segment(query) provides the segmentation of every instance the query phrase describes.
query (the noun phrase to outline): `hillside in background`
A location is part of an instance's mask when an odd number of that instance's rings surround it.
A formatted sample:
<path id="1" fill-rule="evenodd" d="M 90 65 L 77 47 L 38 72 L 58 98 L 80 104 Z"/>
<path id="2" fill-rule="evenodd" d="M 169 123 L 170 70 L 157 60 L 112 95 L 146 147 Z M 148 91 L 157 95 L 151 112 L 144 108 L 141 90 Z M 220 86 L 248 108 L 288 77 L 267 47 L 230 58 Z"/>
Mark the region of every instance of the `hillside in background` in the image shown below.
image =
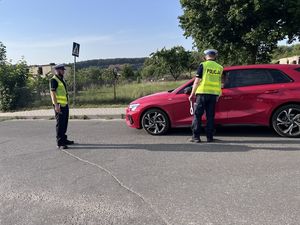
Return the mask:
<path id="1" fill-rule="evenodd" d="M 118 65 L 129 64 L 132 66 L 133 70 L 136 70 L 141 69 L 146 59 L 145 57 L 143 58 L 122 58 L 104 59 L 98 59 L 83 61 L 76 62 L 76 68 L 79 69 L 87 68 L 92 66 L 96 67 L 105 68 L 109 67 L 111 65 Z"/>
<path id="2" fill-rule="evenodd" d="M 121 58 L 101 59 L 97 59 L 82 61 L 77 62 L 76 65 L 77 69 L 81 69 L 90 67 L 92 66 L 102 68 L 106 68 L 110 66 L 111 65 L 119 65 L 130 64 L 135 71 L 140 69 L 142 68 L 144 63 L 147 58 L 143 57 L 144 58 Z M 277 46 L 279 47 L 273 51 L 275 52 L 272 55 L 272 61 L 275 61 L 281 58 L 289 57 L 291 56 L 300 55 L 300 44 L 296 44 L 289 46 L 285 45 L 281 46 Z"/>
<path id="3" fill-rule="evenodd" d="M 131 65 L 132 69 L 136 71 L 142 68 L 147 57 L 142 57 L 140 58 L 117 58 L 101 59 L 97 59 L 82 61 L 76 62 L 76 68 L 79 69 L 89 68 L 90 67 L 107 68 L 112 65 L 122 65 L 127 64 Z M 272 55 L 272 63 L 273 63 L 282 58 L 300 55 L 300 44 L 289 45 L 282 45 L 277 47 L 274 51 Z M 68 65 L 73 66 L 73 62 Z"/>
<path id="4" fill-rule="evenodd" d="M 272 57 L 273 60 L 277 60 L 281 58 L 289 57 L 293 56 L 300 55 L 300 44 L 295 44 L 290 46 L 283 45 L 285 46 L 278 46 L 278 48 L 274 50 L 274 54 L 273 52 Z"/>

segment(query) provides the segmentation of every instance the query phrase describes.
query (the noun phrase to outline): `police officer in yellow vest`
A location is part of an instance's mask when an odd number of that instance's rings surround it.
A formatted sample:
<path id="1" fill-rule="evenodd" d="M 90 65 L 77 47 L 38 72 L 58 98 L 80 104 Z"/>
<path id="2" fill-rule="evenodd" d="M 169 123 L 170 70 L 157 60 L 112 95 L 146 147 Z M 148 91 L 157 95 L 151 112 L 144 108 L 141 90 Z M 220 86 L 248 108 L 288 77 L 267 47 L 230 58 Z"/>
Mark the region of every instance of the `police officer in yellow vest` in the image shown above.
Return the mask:
<path id="1" fill-rule="evenodd" d="M 50 83 L 50 93 L 55 112 L 56 122 L 56 133 L 57 147 L 60 149 L 67 149 L 69 145 L 74 144 L 74 141 L 71 141 L 67 139 L 67 135 L 66 135 L 68 124 L 69 115 L 68 98 L 68 94 L 65 81 L 64 82 L 65 66 L 62 64 L 58 65 L 57 64 L 54 68 L 56 74 L 51 78 Z"/>
<path id="2" fill-rule="evenodd" d="M 204 50 L 205 59 L 206 61 L 200 64 L 197 73 L 193 86 L 192 91 L 189 97 L 189 100 L 192 101 L 194 95 L 196 94 L 196 99 L 194 105 L 194 117 L 192 125 L 192 129 L 193 135 L 189 141 L 199 143 L 201 142 L 200 136 L 201 124 L 201 118 L 205 111 L 206 115 L 207 123 L 206 130 L 207 142 L 213 142 L 214 124 L 215 110 L 215 106 L 219 96 L 221 95 L 221 80 L 223 72 L 223 67 L 216 62 L 215 61 L 218 54 L 217 50 L 212 49 Z"/>

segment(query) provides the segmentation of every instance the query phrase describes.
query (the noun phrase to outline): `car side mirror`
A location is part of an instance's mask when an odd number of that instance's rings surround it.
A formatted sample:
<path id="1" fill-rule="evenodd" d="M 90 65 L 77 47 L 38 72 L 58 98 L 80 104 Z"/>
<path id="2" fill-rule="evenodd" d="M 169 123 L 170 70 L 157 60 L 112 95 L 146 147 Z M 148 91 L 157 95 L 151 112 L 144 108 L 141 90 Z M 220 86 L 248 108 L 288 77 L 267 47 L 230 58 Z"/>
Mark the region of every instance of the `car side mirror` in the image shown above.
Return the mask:
<path id="1" fill-rule="evenodd" d="M 185 88 L 184 89 L 184 94 L 190 94 L 192 91 L 192 87 L 190 86 Z"/>

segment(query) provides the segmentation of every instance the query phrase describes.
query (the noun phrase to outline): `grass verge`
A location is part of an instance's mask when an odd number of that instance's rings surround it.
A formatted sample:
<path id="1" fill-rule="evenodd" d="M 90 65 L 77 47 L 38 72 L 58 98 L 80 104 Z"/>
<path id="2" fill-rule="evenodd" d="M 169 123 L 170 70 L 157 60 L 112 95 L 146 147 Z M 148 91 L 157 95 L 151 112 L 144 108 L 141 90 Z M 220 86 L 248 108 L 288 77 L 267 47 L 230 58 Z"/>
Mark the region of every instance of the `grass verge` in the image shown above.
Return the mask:
<path id="1" fill-rule="evenodd" d="M 113 107 L 111 108 L 125 107 L 132 101 L 138 98 L 158 92 L 172 90 L 176 88 L 186 82 L 186 80 L 179 81 L 157 82 L 135 83 L 118 85 L 116 89 L 116 100 L 114 100 L 114 94 L 113 87 L 101 87 L 85 90 L 87 91 L 80 91 L 76 96 L 76 108 L 89 108 L 100 107 L 104 108 Z M 52 108 L 51 103 L 50 96 L 42 97 L 44 98 L 34 102 L 32 107 L 26 109 L 47 109 Z M 73 96 L 70 94 L 70 107 L 72 104 Z"/>

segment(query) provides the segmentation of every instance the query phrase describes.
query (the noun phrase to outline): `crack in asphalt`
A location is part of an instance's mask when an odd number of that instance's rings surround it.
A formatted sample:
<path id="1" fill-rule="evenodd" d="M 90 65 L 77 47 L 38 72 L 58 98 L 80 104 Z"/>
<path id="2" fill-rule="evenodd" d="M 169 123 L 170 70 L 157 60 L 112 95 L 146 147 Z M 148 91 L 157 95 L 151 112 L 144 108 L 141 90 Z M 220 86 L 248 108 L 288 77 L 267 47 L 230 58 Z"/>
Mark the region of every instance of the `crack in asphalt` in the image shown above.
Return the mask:
<path id="1" fill-rule="evenodd" d="M 0 145 L 3 144 L 10 142 L 12 140 L 8 140 L 0 142 Z"/>
<path id="2" fill-rule="evenodd" d="M 145 199 L 142 195 L 128 187 L 124 184 L 111 172 L 107 169 L 97 164 L 81 158 L 71 153 L 66 150 L 61 150 L 64 152 L 68 155 L 84 163 L 86 163 L 92 166 L 94 166 L 101 170 L 105 172 L 113 178 L 120 186 L 128 191 L 133 194 L 137 196 L 154 211 L 163 221 L 166 225 L 171 225 L 166 218 L 163 217 L 155 208 L 152 204 Z"/>

